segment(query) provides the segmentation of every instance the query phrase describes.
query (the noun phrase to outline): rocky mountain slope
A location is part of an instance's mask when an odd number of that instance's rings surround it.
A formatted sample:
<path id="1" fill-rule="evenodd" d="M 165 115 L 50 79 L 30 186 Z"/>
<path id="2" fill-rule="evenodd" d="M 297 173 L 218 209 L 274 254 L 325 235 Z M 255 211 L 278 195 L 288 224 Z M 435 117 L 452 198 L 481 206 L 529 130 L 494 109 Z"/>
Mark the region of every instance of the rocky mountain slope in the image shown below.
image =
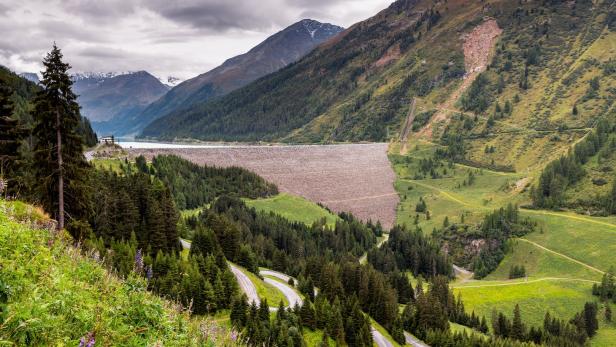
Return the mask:
<path id="1" fill-rule="evenodd" d="M 138 116 L 134 123 L 144 126 L 155 119 L 170 113 L 230 92 L 244 86 L 257 79 L 280 69 L 300 59 L 320 44 L 341 32 L 343 28 L 331 24 L 323 23 L 314 20 L 306 19 L 292 25 L 273 35 L 246 53 L 229 59 L 220 66 L 210 71 L 183 82 L 173 89 L 162 98 L 151 105 Z"/>
<path id="2" fill-rule="evenodd" d="M 490 167 L 517 170 L 532 168 L 559 154 L 588 131 L 594 119 L 612 107 L 615 78 L 610 67 L 615 56 L 614 7 L 610 1 L 555 1 L 533 2 L 492 1 L 488 3 L 465 0 L 443 1 L 399 0 L 372 18 L 355 25 L 333 40 L 317 49 L 297 63 L 257 81 L 222 98 L 199 104 L 156 121 L 144 130 L 143 136 L 169 139 L 194 138 L 213 140 L 257 140 L 293 142 L 382 141 L 399 138 L 408 115 L 414 114 L 411 136 L 447 144 L 453 141 L 463 142 L 460 159 Z M 415 99 L 417 112 L 409 112 Z"/>
<path id="3" fill-rule="evenodd" d="M 138 113 L 148 105 L 162 96 L 168 91 L 169 87 L 160 82 L 158 78 L 145 71 L 112 73 L 80 73 L 72 76 L 74 82 L 73 90 L 79 96 L 78 101 L 82 108 L 81 113 L 91 120 L 95 130 L 100 133 L 115 133 L 121 130 L 126 119 Z"/>

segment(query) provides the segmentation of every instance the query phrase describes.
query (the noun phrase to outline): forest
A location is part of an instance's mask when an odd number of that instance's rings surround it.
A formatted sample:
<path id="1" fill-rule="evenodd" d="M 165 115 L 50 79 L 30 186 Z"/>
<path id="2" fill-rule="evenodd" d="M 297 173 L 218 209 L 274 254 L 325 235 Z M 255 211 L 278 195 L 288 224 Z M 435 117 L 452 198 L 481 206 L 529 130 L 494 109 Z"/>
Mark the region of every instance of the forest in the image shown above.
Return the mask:
<path id="1" fill-rule="evenodd" d="M 533 207 L 555 209 L 569 207 L 586 207 L 605 215 L 616 214 L 616 184 L 613 184 L 608 193 L 593 199 L 579 200 L 575 203 L 567 200 L 567 189 L 587 175 L 584 165 L 594 156 L 599 155 L 599 159 L 609 157 L 616 145 L 612 136 L 616 131 L 616 126 L 611 119 L 603 117 L 598 120 L 594 129 L 566 154 L 548 164 L 543 170 L 539 178 L 537 185 L 532 188 L 531 194 Z"/>

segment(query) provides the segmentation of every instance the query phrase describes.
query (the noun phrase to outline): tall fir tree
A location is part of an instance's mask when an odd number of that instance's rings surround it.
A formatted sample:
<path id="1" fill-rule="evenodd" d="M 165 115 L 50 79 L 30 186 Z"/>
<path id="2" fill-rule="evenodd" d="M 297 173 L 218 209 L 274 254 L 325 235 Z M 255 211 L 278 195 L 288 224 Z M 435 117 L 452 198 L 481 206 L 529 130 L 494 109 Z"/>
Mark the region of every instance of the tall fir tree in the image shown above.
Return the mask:
<path id="1" fill-rule="evenodd" d="M 10 87 L 0 84 L 0 177 L 8 182 L 8 188 L 11 189 L 17 181 L 14 175 L 17 168 L 19 153 L 20 141 L 25 133 L 18 125 L 18 121 L 12 118 L 13 108 L 13 104 L 11 100 L 11 92 Z"/>
<path id="2" fill-rule="evenodd" d="M 79 106 L 76 101 L 76 96 L 71 89 L 72 83 L 68 73 L 70 65 L 64 62 L 61 50 L 54 44 L 52 50 L 46 56 L 43 61 L 45 69 L 42 73 L 43 77 L 41 81 L 42 89 L 37 93 L 33 115 L 36 123 L 33 133 L 37 140 L 34 149 L 35 153 L 33 167 L 37 181 L 36 194 L 38 199 L 43 206 L 58 222 L 58 229 L 63 229 L 65 225 L 65 218 L 69 220 L 68 230 L 76 237 L 84 237 L 84 223 L 80 221 L 87 216 L 89 209 L 89 191 L 87 183 L 88 172 L 90 167 L 83 154 L 83 141 L 78 131 L 81 120 Z"/>

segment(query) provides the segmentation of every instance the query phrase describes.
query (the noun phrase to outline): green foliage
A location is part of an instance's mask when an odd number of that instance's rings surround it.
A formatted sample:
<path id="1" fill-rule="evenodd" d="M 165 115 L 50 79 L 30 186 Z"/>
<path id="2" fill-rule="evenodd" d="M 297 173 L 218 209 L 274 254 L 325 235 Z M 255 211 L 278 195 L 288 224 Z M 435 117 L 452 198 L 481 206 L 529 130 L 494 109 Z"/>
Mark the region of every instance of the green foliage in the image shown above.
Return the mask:
<path id="1" fill-rule="evenodd" d="M 526 270 L 524 266 L 525 265 L 515 265 L 511 267 L 509 273 L 509 279 L 513 279 L 526 277 Z"/>
<path id="2" fill-rule="evenodd" d="M 179 250 L 177 223 L 179 215 L 175 207 L 169 190 L 158 180 L 140 172 L 134 173 L 127 172 L 121 175 L 114 172 L 95 169 L 89 183 L 93 187 L 92 200 L 92 209 L 88 219 L 95 236 L 103 239 L 107 246 L 112 241 L 130 240 L 132 235 L 135 235 L 139 248 L 144 250 L 149 249 L 150 255 L 155 255 L 158 250 L 166 252 L 174 252 Z"/>
<path id="3" fill-rule="evenodd" d="M 221 195 L 229 195 L 253 199 L 269 197 L 278 193 L 278 188 L 252 172 L 238 167 L 222 168 L 206 166 L 201 166 L 174 155 L 162 156 L 153 157 L 152 164 L 154 175 L 166 184 L 172 192 L 177 207 L 181 210 L 198 208 L 211 203 L 217 197 Z M 137 158 L 137 165 L 139 166 L 144 159 Z"/>
<path id="4" fill-rule="evenodd" d="M 486 215 L 481 224 L 475 227 L 454 224 L 443 229 L 439 234 L 441 241 L 447 243 L 454 261 L 458 264 L 469 266 L 473 269 L 476 278 L 483 278 L 496 269 L 499 264 L 504 257 L 509 238 L 522 236 L 534 230 L 536 223 L 528 219 L 520 218 L 518 207 L 508 203 L 507 208 L 501 208 Z"/>
<path id="5" fill-rule="evenodd" d="M 479 113 L 483 113 L 490 105 L 494 94 L 488 78 L 481 73 L 473 82 L 465 95 L 460 100 L 463 110 Z"/>
<path id="6" fill-rule="evenodd" d="M 390 231 L 389 238 L 380 248 L 372 250 L 368 252 L 368 261 L 377 269 L 385 273 L 389 273 L 397 271 L 411 271 L 414 276 L 420 276 L 429 277 L 440 275 L 451 276 L 452 272 L 451 263 L 441 251 L 438 244 L 434 243 L 419 230 L 409 232 L 406 228 L 397 226 Z"/>
<path id="7" fill-rule="evenodd" d="M 250 200 L 245 200 L 247 207 L 253 207 L 258 211 L 277 214 L 291 221 L 295 221 L 303 223 L 309 226 L 316 222 L 320 222 L 326 218 L 326 224 L 332 229 L 339 217 L 324 207 L 301 197 L 283 193 L 273 197 L 260 199 Z"/>
<path id="8" fill-rule="evenodd" d="M 425 126 L 436 112 L 436 110 L 429 110 L 431 111 L 420 112 L 422 113 L 417 114 L 413 120 L 412 125 L 412 131 L 416 132 Z"/>
<path id="9" fill-rule="evenodd" d="M 89 198 L 89 190 L 85 180 L 89 166 L 83 154 L 83 139 L 77 132 L 82 119 L 79 112 L 79 106 L 76 101 L 76 96 L 71 89 L 72 82 L 68 74 L 69 65 L 62 61 L 63 56 L 60 50 L 54 45 L 52 51 L 48 53 L 43 62 L 45 69 L 41 83 L 44 88 L 36 93 L 34 115 L 36 123 L 32 133 L 37 139 L 34 149 L 34 161 L 29 169 L 34 171 L 37 184 L 35 199 L 59 221 L 59 228 L 63 228 L 65 216 L 69 219 L 68 227 L 74 236 L 82 237 L 75 225 L 84 219 L 87 213 Z"/>
<path id="10" fill-rule="evenodd" d="M 609 121 L 603 118 L 597 124 L 596 128 L 581 141 L 566 155 L 548 164 L 541 173 L 537 186 L 532 189 L 531 196 L 535 207 L 554 208 L 562 207 L 565 203 L 565 194 L 568 187 L 581 179 L 586 173 L 582 166 L 593 156 L 597 154 L 608 141 L 609 135 L 614 132 L 614 125 Z M 604 199 L 604 207 L 612 214 L 611 207 L 613 198 L 610 196 Z"/>
<path id="11" fill-rule="evenodd" d="M 236 345 L 220 329 L 212 324 L 191 319 L 188 312 L 179 310 L 175 305 L 149 293 L 146 280 L 133 273 L 122 280 L 106 270 L 93 253 L 84 253 L 72 246 L 73 241 L 64 234 L 42 228 L 31 228 L 39 222 L 34 218 L 21 225 L 13 221 L 15 217 L 7 214 L 17 203 L 5 203 L 0 211 L 0 293 L 0 335 L 5 343 L 32 346 L 67 345 L 77 346 L 82 337 L 90 335 L 95 337 L 96 345 L 142 346 L 156 342 L 171 346 L 185 346 Z M 207 327 L 209 334 L 200 328 Z"/>

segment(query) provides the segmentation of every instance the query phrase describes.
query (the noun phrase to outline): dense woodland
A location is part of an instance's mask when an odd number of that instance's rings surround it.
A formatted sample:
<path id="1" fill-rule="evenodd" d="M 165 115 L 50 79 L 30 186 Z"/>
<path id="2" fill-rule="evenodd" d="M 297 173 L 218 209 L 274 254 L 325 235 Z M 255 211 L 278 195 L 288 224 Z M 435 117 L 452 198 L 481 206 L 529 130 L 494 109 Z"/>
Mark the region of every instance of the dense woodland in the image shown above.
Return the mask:
<path id="1" fill-rule="evenodd" d="M 198 208 L 211 203 L 217 196 L 228 195 L 252 199 L 269 197 L 278 194 L 277 187 L 252 172 L 238 167 L 224 168 L 205 166 L 199 166 L 177 156 L 157 156 L 153 158 L 150 169 L 153 170 L 153 175 L 166 184 L 172 191 L 177 208 L 181 210 Z M 137 158 L 137 165 L 143 168 L 145 158 Z"/>

